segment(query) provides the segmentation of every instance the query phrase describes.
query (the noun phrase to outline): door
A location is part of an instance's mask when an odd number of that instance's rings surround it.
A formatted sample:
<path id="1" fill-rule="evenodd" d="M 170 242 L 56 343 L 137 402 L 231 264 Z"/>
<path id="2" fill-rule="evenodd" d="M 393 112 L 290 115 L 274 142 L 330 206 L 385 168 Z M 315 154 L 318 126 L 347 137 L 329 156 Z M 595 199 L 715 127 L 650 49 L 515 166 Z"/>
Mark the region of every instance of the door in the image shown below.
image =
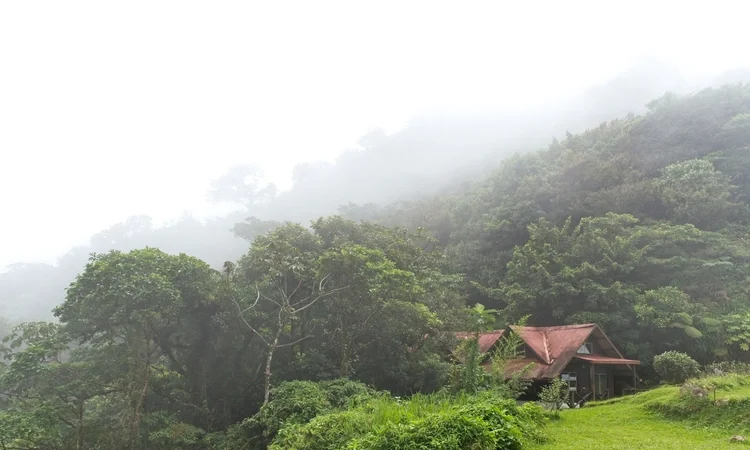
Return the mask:
<path id="1" fill-rule="evenodd" d="M 606 373 L 596 373 L 595 376 L 595 388 L 597 397 L 605 397 L 603 398 L 609 397 L 608 386 L 608 379 Z"/>

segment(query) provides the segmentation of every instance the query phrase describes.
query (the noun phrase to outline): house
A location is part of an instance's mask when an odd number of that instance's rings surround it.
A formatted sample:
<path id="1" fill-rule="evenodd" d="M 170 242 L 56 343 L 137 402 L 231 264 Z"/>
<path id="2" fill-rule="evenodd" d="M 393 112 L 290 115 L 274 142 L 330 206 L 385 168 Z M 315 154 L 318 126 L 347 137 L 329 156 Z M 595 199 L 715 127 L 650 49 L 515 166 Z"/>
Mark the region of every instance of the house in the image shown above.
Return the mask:
<path id="1" fill-rule="evenodd" d="M 504 330 L 497 330 L 478 334 L 479 350 L 488 357 L 501 341 L 504 336 L 514 333 L 523 341 L 523 348 L 518 350 L 518 358 L 506 361 L 505 370 L 508 377 L 519 374 L 532 381 L 532 387 L 527 394 L 535 398 L 539 389 L 554 378 L 560 377 L 568 383 L 571 403 L 603 399 L 624 394 L 627 391 L 637 388 L 636 366 L 640 365 L 640 361 L 624 358 L 598 325 L 594 324 L 572 325 L 544 327 L 511 326 Z M 475 337 L 474 333 L 458 332 L 456 338 L 465 339 Z M 489 360 L 485 360 L 484 367 L 489 367 Z"/>

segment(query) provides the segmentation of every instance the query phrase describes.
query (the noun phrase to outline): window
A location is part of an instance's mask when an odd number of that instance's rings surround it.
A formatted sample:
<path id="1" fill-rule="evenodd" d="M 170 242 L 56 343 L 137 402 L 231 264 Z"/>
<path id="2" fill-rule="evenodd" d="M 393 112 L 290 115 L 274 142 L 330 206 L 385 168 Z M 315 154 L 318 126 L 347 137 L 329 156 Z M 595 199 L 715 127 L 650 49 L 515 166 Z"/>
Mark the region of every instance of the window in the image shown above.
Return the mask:
<path id="1" fill-rule="evenodd" d="M 569 372 L 571 373 L 562 373 L 560 378 L 568 384 L 569 391 L 576 391 L 577 389 L 577 374 L 573 372 Z"/>
<path id="2" fill-rule="evenodd" d="M 592 354 L 593 352 L 593 346 L 592 344 L 587 342 L 580 346 L 577 352 L 579 354 Z"/>
<path id="3" fill-rule="evenodd" d="M 597 396 L 603 395 L 608 388 L 607 377 L 607 373 L 596 373 L 595 376 L 595 387 Z"/>

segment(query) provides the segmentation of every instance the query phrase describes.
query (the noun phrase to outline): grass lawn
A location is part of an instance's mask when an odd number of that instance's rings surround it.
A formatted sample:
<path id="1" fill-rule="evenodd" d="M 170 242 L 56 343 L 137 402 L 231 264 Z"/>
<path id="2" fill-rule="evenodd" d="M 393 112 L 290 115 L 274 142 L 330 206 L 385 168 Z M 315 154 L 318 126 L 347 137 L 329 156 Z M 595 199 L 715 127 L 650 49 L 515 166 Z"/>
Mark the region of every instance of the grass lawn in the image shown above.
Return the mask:
<path id="1" fill-rule="evenodd" d="M 682 422 L 669 421 L 641 411 L 623 411 L 622 405 L 606 405 L 597 407 L 563 412 L 560 419 L 549 424 L 548 428 L 549 442 L 532 448 L 537 449 L 616 450 L 635 449 L 684 450 L 735 449 L 742 446 L 728 442 L 732 434 L 723 430 L 713 431 L 691 427 Z"/>
<path id="2" fill-rule="evenodd" d="M 716 409 L 712 406 L 701 412 L 692 420 L 669 419 L 660 414 L 650 412 L 648 407 L 658 404 L 674 404 L 679 398 L 679 387 L 664 387 L 645 393 L 579 409 L 563 411 L 560 419 L 551 421 L 548 426 L 547 433 L 550 439 L 547 443 L 535 446 L 532 450 L 565 449 L 588 450 L 606 449 L 611 450 L 638 449 L 679 450 L 687 449 L 696 450 L 750 448 L 728 440 L 732 435 L 740 434 L 750 439 L 750 430 L 743 421 L 738 426 L 736 410 Z M 750 386 L 744 384 L 717 390 L 717 398 L 750 399 Z"/>

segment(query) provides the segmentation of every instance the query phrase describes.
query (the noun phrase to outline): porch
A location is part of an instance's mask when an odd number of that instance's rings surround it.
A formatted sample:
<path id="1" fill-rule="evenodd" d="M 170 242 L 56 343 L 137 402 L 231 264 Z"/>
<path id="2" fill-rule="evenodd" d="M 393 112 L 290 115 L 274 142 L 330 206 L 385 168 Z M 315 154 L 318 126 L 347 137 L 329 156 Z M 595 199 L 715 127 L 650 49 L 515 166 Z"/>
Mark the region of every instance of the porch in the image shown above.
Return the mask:
<path id="1" fill-rule="evenodd" d="M 567 382 L 570 394 L 569 405 L 578 405 L 584 402 L 603 400 L 637 391 L 638 387 L 638 380 L 636 366 L 640 365 L 640 361 L 595 355 L 577 354 L 565 368 L 561 374 L 561 378 Z"/>

